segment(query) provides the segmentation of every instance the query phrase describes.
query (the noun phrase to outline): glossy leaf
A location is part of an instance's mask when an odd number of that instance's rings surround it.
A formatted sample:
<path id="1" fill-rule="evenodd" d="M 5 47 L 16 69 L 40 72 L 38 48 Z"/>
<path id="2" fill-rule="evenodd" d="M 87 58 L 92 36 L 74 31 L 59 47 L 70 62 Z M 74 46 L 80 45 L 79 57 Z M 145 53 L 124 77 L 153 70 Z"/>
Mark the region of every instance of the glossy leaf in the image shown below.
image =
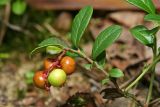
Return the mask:
<path id="1" fill-rule="evenodd" d="M 132 34 L 138 41 L 147 46 L 151 46 L 153 44 L 154 40 L 154 33 L 158 31 L 159 28 L 154 28 L 156 29 L 149 30 L 145 27 L 143 25 L 139 25 L 135 27 L 130 30 L 130 31 Z"/>
<path id="2" fill-rule="evenodd" d="M 9 2 L 11 1 L 9 0 L 0 0 L 0 5 L 5 5 Z"/>
<path id="3" fill-rule="evenodd" d="M 144 19 L 148 21 L 152 21 L 155 22 L 160 23 L 160 15 L 156 14 L 149 14 L 145 16 Z"/>
<path id="4" fill-rule="evenodd" d="M 52 55 L 56 54 L 60 54 L 58 53 L 62 52 L 62 48 L 60 48 L 56 46 L 49 46 L 47 47 L 46 48 L 46 52 Z"/>
<path id="5" fill-rule="evenodd" d="M 87 6 L 85 7 L 79 11 L 79 12 L 75 17 L 73 21 L 71 34 L 71 38 L 73 45 L 77 48 L 81 39 L 82 36 L 87 26 L 88 25 L 91 18 L 93 12 L 93 8 L 91 6 Z"/>
<path id="6" fill-rule="evenodd" d="M 114 42 L 117 40 L 120 35 L 122 31 L 122 28 L 120 26 L 116 25 L 113 25 L 109 27 L 104 30 L 100 33 L 96 39 L 94 45 L 93 43 L 92 53 L 92 57 L 94 60 L 108 47 Z"/>
<path id="7" fill-rule="evenodd" d="M 153 14 L 155 14 L 156 10 L 154 5 L 152 1 L 153 0 L 127 0 L 129 3 L 147 12 Z"/>
<path id="8" fill-rule="evenodd" d="M 52 38 L 45 39 L 45 40 L 41 42 L 38 46 L 48 46 L 52 45 L 55 46 L 53 45 L 60 46 L 62 48 L 68 47 L 66 43 L 62 40 L 56 37 L 52 37 Z"/>
<path id="9" fill-rule="evenodd" d="M 39 52 L 46 51 L 46 48 L 49 46 L 55 46 L 61 49 L 67 48 L 68 47 L 64 41 L 58 38 L 54 37 L 47 39 L 41 42 L 38 46 L 38 47 L 35 48 L 30 54 L 31 57 L 32 55 L 38 53 Z"/>
<path id="10" fill-rule="evenodd" d="M 148 34 L 153 35 L 151 36 L 155 36 L 158 31 L 159 31 L 160 27 L 156 27 L 150 30 L 147 30 Z"/>
<path id="11" fill-rule="evenodd" d="M 119 69 L 118 68 L 114 68 L 109 71 L 109 76 L 115 78 L 119 78 L 124 76 L 123 72 Z"/>
<path id="12" fill-rule="evenodd" d="M 14 2 L 13 2 L 12 6 L 12 10 L 14 14 L 19 15 L 25 14 L 24 13 L 26 9 L 27 5 L 25 1 L 18 0 Z"/>

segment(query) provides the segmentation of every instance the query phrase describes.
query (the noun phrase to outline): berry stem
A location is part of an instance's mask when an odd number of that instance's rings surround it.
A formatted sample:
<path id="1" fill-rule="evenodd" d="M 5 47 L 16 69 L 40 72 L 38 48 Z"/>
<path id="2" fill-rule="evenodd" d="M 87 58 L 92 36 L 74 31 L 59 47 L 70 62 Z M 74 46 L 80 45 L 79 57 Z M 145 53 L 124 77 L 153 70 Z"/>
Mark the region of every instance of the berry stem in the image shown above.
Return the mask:
<path id="1" fill-rule="evenodd" d="M 63 56 L 65 55 L 66 51 L 65 49 L 63 52 L 62 50 L 62 52 L 58 57 L 56 61 L 54 62 L 53 63 L 50 68 L 44 71 L 43 74 L 45 79 L 47 79 L 50 72 L 57 66 L 58 66 L 58 65 L 60 62 Z M 49 90 L 51 85 L 46 81 L 45 82 L 45 88 L 48 92 Z"/>
<path id="2" fill-rule="evenodd" d="M 89 58 L 89 57 L 79 50 L 75 50 L 68 48 L 65 50 L 68 51 L 75 53 L 79 55 L 91 64 L 93 64 L 94 62 L 93 60 Z M 95 64 L 95 66 L 101 70 L 108 78 L 109 76 L 109 75 L 103 68 L 102 70 L 99 64 L 95 62 Z"/>
<path id="3" fill-rule="evenodd" d="M 150 84 L 147 97 L 146 100 L 146 105 L 148 106 L 150 102 L 152 96 L 153 84 L 155 76 L 155 66 L 153 66 L 152 71 L 151 77 Z M 155 60 L 157 53 L 157 40 L 156 35 L 154 39 L 154 44 L 152 48 L 153 54 L 153 62 Z"/>

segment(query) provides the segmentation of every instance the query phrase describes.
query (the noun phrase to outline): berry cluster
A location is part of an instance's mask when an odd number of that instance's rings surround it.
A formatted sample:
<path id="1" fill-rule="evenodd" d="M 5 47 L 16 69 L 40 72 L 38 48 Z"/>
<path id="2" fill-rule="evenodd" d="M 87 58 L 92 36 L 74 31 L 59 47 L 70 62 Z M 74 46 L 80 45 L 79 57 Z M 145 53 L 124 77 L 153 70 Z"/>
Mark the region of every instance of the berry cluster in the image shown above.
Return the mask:
<path id="1" fill-rule="evenodd" d="M 49 90 L 50 88 L 50 86 L 54 86 L 57 87 L 61 86 L 65 83 L 67 76 L 68 75 L 72 74 L 75 70 L 75 64 L 76 64 L 74 59 L 68 56 L 64 56 L 64 53 L 61 53 L 57 59 L 49 59 L 49 58 L 44 60 L 44 66 L 45 70 L 44 71 L 40 71 L 36 72 L 33 78 L 34 83 L 36 87 L 43 89 Z"/>

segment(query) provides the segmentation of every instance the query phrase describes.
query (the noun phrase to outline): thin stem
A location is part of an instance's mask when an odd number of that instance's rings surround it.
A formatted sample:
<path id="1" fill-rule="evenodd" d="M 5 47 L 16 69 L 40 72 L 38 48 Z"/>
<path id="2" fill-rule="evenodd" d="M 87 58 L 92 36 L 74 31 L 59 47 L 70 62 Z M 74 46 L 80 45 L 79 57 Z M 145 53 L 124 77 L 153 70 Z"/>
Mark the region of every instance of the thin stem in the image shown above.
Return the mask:
<path id="1" fill-rule="evenodd" d="M 130 84 L 137 78 L 138 78 L 138 77 L 141 73 L 142 72 L 138 72 L 136 75 L 126 82 L 121 85 L 120 88 L 123 89 L 125 88 Z"/>
<path id="2" fill-rule="evenodd" d="M 154 71 L 151 76 L 150 84 L 148 94 L 146 101 L 147 106 L 148 105 L 152 96 L 153 84 L 155 75 Z"/>
<path id="3" fill-rule="evenodd" d="M 155 58 L 157 54 L 157 38 L 155 36 L 153 47 L 152 49 L 154 57 L 152 58 Z"/>
<path id="4" fill-rule="evenodd" d="M 154 63 L 152 63 L 147 67 L 143 69 L 141 74 L 128 86 L 126 87 L 125 91 L 127 91 L 133 87 L 145 74 L 153 68 L 153 66 L 157 65 L 156 64 L 160 59 L 160 55 L 156 56 L 158 57 L 155 57 L 154 61 L 152 62 Z"/>
<path id="5" fill-rule="evenodd" d="M 155 66 L 153 66 L 152 71 L 151 77 L 150 84 L 147 97 L 146 100 L 146 105 L 149 105 L 150 100 L 152 96 L 153 85 L 155 74 Z M 157 53 L 157 40 L 155 36 L 153 47 L 152 49 L 153 53 L 153 62 L 155 60 Z"/>
<path id="6" fill-rule="evenodd" d="M 65 50 L 67 50 L 70 51 L 79 55 L 91 64 L 93 64 L 94 61 L 87 56 L 79 50 L 74 50 L 69 48 Z M 101 70 L 106 76 L 109 76 L 107 72 L 103 69 L 102 70 L 99 64 L 95 62 L 95 66 Z"/>

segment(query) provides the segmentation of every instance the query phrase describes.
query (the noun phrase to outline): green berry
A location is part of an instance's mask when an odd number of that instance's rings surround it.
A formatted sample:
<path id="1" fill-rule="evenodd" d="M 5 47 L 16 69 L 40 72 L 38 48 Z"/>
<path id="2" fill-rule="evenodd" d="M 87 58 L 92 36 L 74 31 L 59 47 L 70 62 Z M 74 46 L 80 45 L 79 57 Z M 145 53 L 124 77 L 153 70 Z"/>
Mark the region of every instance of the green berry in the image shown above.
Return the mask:
<path id="1" fill-rule="evenodd" d="M 61 86 L 65 83 L 66 79 L 66 73 L 61 69 L 53 69 L 55 70 L 51 71 L 48 77 L 48 80 L 51 85 L 57 87 Z"/>

